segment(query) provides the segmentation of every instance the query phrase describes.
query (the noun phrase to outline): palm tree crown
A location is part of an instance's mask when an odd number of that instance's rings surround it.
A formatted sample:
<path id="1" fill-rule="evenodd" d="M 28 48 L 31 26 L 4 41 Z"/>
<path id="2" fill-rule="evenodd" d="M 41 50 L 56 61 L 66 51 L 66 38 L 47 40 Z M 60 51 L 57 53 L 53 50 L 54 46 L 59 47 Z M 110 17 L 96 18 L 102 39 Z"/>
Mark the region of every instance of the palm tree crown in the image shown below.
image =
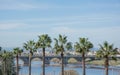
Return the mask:
<path id="1" fill-rule="evenodd" d="M 28 42 L 24 43 L 23 47 L 27 50 L 29 50 L 32 55 L 34 54 L 32 53 L 36 51 L 36 45 L 35 47 L 36 43 L 35 44 L 34 40 L 29 40 L 31 41 L 26 41 Z"/>
<path id="2" fill-rule="evenodd" d="M 48 34 L 44 34 L 37 37 L 39 38 L 39 39 L 36 45 L 38 49 L 39 48 L 42 48 L 51 47 L 51 43 L 52 41 L 50 37 L 49 38 Z"/>
<path id="3" fill-rule="evenodd" d="M 12 50 L 14 50 L 14 54 L 18 55 L 22 53 L 23 51 L 23 49 L 21 49 L 18 47 L 17 47 Z"/>
<path id="4" fill-rule="evenodd" d="M 54 48 L 56 51 L 56 53 L 60 53 L 65 51 L 65 49 L 69 50 L 72 49 L 72 43 L 71 42 L 67 42 L 67 36 L 63 35 L 64 36 L 60 35 L 59 34 L 59 39 L 54 38 L 55 42 Z"/>
<path id="5" fill-rule="evenodd" d="M 113 48 L 113 44 L 108 45 L 110 44 L 106 41 L 105 41 L 102 46 L 100 43 L 99 47 L 100 46 L 99 52 L 98 50 L 96 56 L 101 58 L 105 58 L 106 56 L 109 57 L 114 57 L 114 55 L 118 54 L 117 48 Z"/>
<path id="6" fill-rule="evenodd" d="M 75 42 L 77 43 L 74 45 L 76 52 L 83 54 L 84 53 L 88 52 L 90 48 L 93 48 L 93 44 L 89 41 L 88 42 L 88 38 L 79 38 L 79 42 Z"/>
<path id="7" fill-rule="evenodd" d="M 13 54 L 11 52 L 7 52 L 5 49 L 1 55 L 3 61 L 7 59 L 9 59 L 9 57 Z"/>

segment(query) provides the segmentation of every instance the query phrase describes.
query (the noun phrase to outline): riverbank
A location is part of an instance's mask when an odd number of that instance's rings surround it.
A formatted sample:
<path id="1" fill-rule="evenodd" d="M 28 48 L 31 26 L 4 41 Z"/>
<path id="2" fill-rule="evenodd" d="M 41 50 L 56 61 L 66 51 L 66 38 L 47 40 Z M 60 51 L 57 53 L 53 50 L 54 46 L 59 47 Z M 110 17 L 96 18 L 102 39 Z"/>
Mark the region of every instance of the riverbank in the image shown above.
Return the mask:
<path id="1" fill-rule="evenodd" d="M 94 60 L 90 61 L 86 61 L 86 64 L 93 65 L 104 66 L 104 60 Z M 116 60 L 118 61 L 110 60 L 109 61 L 109 65 L 111 66 L 115 66 L 120 65 L 120 59 Z"/>
<path id="2" fill-rule="evenodd" d="M 100 69 L 104 70 L 105 69 L 103 65 L 97 65 L 93 64 L 89 65 L 91 64 L 86 64 L 86 68 L 89 69 Z M 64 65 L 64 67 L 71 68 L 82 68 L 82 64 L 66 64 L 68 65 Z M 109 66 L 109 70 L 119 70 L 120 72 L 120 66 Z M 55 67 L 61 67 L 61 65 L 59 64 L 54 65 L 56 64 L 52 65 L 50 65 L 48 66 Z"/>

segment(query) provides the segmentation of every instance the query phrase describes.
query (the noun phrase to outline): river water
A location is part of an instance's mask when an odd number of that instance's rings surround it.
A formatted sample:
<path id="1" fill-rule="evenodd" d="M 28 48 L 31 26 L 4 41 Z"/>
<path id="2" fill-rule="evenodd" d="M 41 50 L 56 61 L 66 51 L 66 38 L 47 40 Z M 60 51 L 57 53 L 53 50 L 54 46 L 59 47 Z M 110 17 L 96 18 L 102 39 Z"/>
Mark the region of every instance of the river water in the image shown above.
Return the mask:
<path id="1" fill-rule="evenodd" d="M 86 75 L 105 75 L 104 69 L 100 69 L 104 67 L 101 66 L 94 66 L 98 68 L 91 68 L 90 65 L 87 65 L 86 71 Z M 59 75 L 60 71 L 61 71 L 61 67 L 57 66 L 59 67 L 55 66 L 46 66 L 45 69 L 45 74 L 48 75 Z M 40 75 L 42 72 L 42 66 L 39 66 L 42 64 L 38 61 L 36 61 L 32 62 L 32 64 L 31 71 L 32 75 Z M 65 66 L 65 70 L 75 70 L 80 74 L 78 75 L 82 75 L 82 68 L 80 67 L 74 67 L 77 65 L 69 65 L 71 64 Z M 115 68 L 112 67 L 109 71 L 109 75 L 120 75 L 120 68 L 115 67 Z M 23 66 L 19 67 L 21 68 L 19 72 L 20 75 L 28 75 L 28 73 L 29 67 L 27 66 Z M 77 66 L 79 66 L 78 64 Z"/>

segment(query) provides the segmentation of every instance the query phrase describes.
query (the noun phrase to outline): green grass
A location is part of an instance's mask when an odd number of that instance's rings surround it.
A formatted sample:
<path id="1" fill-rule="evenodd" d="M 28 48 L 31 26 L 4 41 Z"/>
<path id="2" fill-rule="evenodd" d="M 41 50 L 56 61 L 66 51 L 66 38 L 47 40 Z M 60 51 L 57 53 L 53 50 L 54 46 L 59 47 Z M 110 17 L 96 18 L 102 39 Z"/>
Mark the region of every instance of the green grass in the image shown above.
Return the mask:
<path id="1" fill-rule="evenodd" d="M 104 60 L 92 60 L 94 61 L 90 61 L 86 62 L 87 64 L 96 65 L 104 65 Z M 115 60 L 110 60 L 109 63 L 109 65 L 113 66 L 118 65 L 120 65 L 120 60 L 114 61 Z"/>

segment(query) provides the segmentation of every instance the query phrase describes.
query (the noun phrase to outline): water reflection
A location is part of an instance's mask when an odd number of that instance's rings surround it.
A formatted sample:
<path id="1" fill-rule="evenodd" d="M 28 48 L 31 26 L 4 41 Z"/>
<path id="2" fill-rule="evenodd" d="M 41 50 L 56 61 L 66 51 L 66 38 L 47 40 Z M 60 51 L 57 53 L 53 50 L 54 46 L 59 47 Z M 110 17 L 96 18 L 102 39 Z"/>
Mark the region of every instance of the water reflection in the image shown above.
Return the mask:
<path id="1" fill-rule="evenodd" d="M 23 66 L 24 65 L 24 61 L 20 59 L 19 60 L 18 64 L 19 62 L 19 66 Z M 17 63 L 16 58 L 14 58 L 14 63 L 16 66 Z"/>
<path id="2" fill-rule="evenodd" d="M 31 66 L 40 66 L 41 64 L 41 67 L 43 62 L 41 61 L 32 61 L 31 64 Z"/>

